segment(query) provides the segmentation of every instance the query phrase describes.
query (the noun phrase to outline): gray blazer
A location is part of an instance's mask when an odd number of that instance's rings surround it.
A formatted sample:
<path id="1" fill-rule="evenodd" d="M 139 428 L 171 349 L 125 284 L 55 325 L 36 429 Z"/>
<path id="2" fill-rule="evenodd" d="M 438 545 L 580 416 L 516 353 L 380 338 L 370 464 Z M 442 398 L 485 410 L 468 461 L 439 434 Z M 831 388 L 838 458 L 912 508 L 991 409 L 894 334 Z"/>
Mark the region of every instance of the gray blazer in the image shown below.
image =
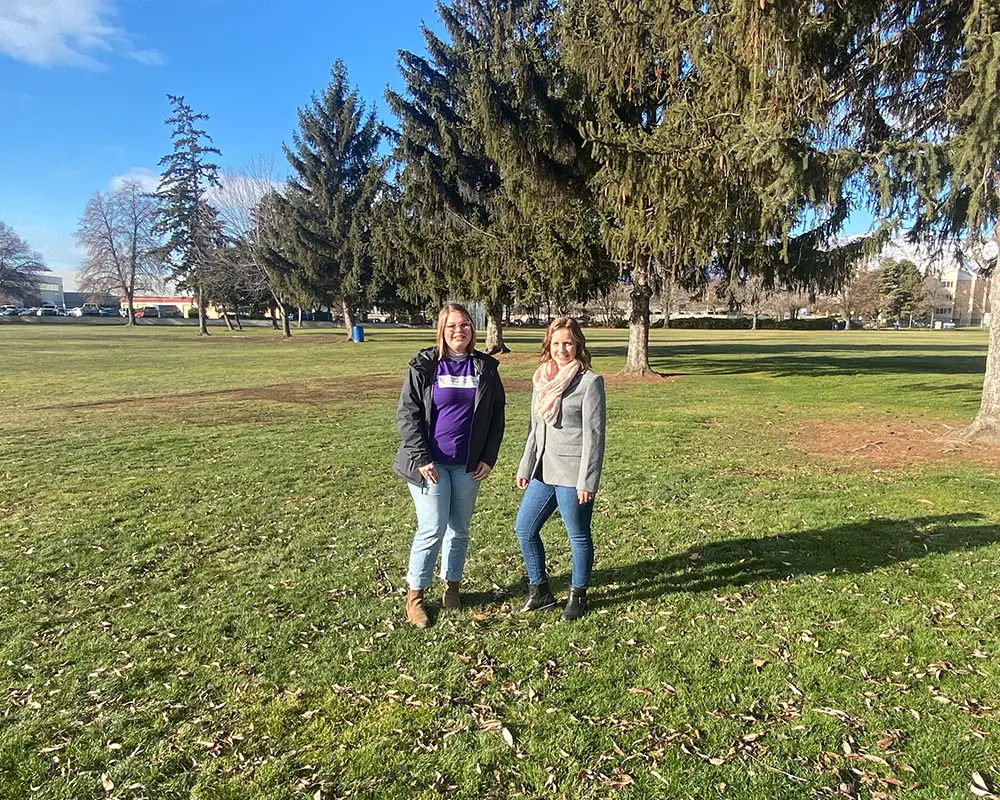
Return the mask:
<path id="1" fill-rule="evenodd" d="M 517 473 L 517 478 L 541 478 L 546 484 L 574 487 L 579 491 L 596 492 L 599 488 L 605 444 L 606 413 L 603 377 L 588 370 L 576 376 L 563 394 L 561 413 L 555 424 L 548 424 L 535 414 L 535 391 L 531 398 L 531 416 L 527 438 Z"/>

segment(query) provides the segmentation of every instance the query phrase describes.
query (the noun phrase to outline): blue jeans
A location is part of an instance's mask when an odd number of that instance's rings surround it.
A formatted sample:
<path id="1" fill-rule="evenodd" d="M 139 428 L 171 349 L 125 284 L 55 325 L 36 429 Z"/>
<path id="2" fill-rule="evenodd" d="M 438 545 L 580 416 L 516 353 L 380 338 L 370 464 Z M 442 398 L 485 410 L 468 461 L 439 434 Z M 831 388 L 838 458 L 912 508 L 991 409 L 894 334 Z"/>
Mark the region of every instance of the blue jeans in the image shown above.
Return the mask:
<path id="1" fill-rule="evenodd" d="M 417 529 L 411 548 L 407 578 L 408 588 L 416 590 L 426 589 L 432 582 L 434 567 L 439 554 L 443 551 L 441 561 L 441 578 L 448 581 L 458 581 L 462 579 L 469 538 L 469 526 L 480 482 L 473 479 L 471 472 L 466 472 L 466 465 L 447 465 L 435 463 L 439 475 L 437 484 L 426 483 L 422 486 L 408 485 L 416 509 Z"/>
<path id="2" fill-rule="evenodd" d="M 593 565 L 594 553 L 591 525 L 593 501 L 583 504 L 579 504 L 576 489 L 572 487 L 549 485 L 537 479 L 532 479 L 525 491 L 515 520 L 515 529 L 527 571 L 529 584 L 537 584 L 547 580 L 544 546 L 540 536 L 540 530 L 557 506 L 566 528 L 570 544 L 572 561 L 571 586 L 575 588 L 586 588 L 589 584 Z"/>

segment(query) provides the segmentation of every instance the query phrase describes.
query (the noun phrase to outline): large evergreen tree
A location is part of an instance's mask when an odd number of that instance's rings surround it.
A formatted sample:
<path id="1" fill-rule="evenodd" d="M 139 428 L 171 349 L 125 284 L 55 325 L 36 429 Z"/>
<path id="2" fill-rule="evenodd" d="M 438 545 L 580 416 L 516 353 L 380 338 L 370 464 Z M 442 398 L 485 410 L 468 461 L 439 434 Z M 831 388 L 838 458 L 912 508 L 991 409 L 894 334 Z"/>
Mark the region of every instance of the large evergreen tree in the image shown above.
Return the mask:
<path id="1" fill-rule="evenodd" d="M 857 158 L 837 143 L 830 127 L 837 101 L 824 74 L 824 62 L 811 52 L 823 28 L 823 5 L 795 2 L 742 2 L 698 3 L 670 0 L 655 4 L 607 3 L 597 0 L 567 0 L 562 39 L 566 62 L 586 78 L 597 113 L 584 127 L 600 166 L 595 178 L 612 253 L 631 282 L 630 336 L 626 372 L 648 372 L 649 298 L 659 274 L 672 275 L 681 286 L 696 287 L 711 268 L 736 276 L 763 275 L 767 287 L 779 284 L 831 289 L 846 276 L 850 262 L 872 248 L 866 241 L 838 251 L 829 244 L 852 209 L 848 183 Z"/>
<path id="2" fill-rule="evenodd" d="M 179 285 L 194 290 L 197 299 L 200 335 L 207 335 L 206 301 L 202 274 L 216 245 L 217 229 L 214 225 L 217 216 L 206 198 L 208 188 L 219 186 L 217 165 L 207 158 L 221 153 L 211 143 L 211 137 L 196 125 L 209 118 L 207 114 L 193 112 L 182 96 L 167 95 L 175 111 L 165 124 L 172 125 L 173 151 L 161 158 L 159 165 L 164 168 L 155 195 L 158 201 L 156 233 L 166 236 L 166 241 L 161 250 L 163 258 L 171 265 L 172 277 Z"/>
<path id="3" fill-rule="evenodd" d="M 400 52 L 400 68 L 406 82 L 406 94 L 386 93 L 390 106 L 400 121 L 394 154 L 400 166 L 400 214 L 396 217 L 400 244 L 419 286 L 437 301 L 448 295 L 483 301 L 487 320 L 485 346 L 491 353 L 506 350 L 502 334 L 502 311 L 514 302 L 569 301 L 596 295 L 609 281 L 609 265 L 600 236 L 600 221 L 586 200 L 586 171 L 589 164 L 575 114 L 580 114 L 580 100 L 560 77 L 550 35 L 554 11 L 547 2 L 515 0 L 457 0 L 437 5 L 448 39 L 443 39 L 424 28 L 427 57 Z"/>
<path id="4" fill-rule="evenodd" d="M 830 30 L 841 50 L 852 55 L 844 61 L 837 78 L 843 99 L 839 121 L 842 135 L 854 143 L 863 159 L 868 190 L 879 213 L 912 223 L 911 237 L 949 247 L 962 238 L 998 241 L 1000 204 L 1000 8 L 994 3 L 973 0 L 867 0 L 844 11 Z M 965 434 L 972 439 L 1000 442 L 1000 287 L 1000 271 L 988 268 L 991 314 L 988 351 L 980 410 Z"/>
<path id="5" fill-rule="evenodd" d="M 377 154 L 383 132 L 372 110 L 366 108 L 357 90 L 350 88 L 345 64 L 339 58 L 333 66 L 330 82 L 321 95 L 313 96 L 309 105 L 299 110 L 299 129 L 284 150 L 293 171 L 281 199 L 282 214 L 293 226 L 296 243 L 286 253 L 296 264 L 296 279 L 301 289 L 332 308 L 334 301 L 341 303 L 348 334 L 353 324 L 353 317 L 364 301 L 372 270 L 371 248 L 373 205 L 383 187 L 386 162 Z"/>
<path id="6" fill-rule="evenodd" d="M 397 212 L 393 217 L 393 252 L 385 255 L 397 262 L 399 276 L 409 276 L 412 288 L 408 300 L 422 294 L 437 304 L 450 297 L 483 301 L 489 317 L 495 321 L 499 310 L 513 299 L 518 261 L 518 242 L 509 234 L 509 207 L 502 195 L 499 168 L 486 154 L 481 134 L 471 118 L 469 53 L 456 48 L 454 40 L 464 26 L 445 6 L 438 5 L 451 41 L 446 41 L 424 27 L 427 58 L 403 50 L 399 55 L 400 69 L 407 87 L 404 95 L 387 90 L 386 99 L 400 123 L 395 136 L 393 156 L 399 166 Z M 484 344 L 488 350 L 503 350 L 502 329 L 494 327 Z"/>
<path id="7" fill-rule="evenodd" d="M 518 237 L 531 243 L 530 263 L 520 276 L 521 301 L 534 298 L 551 300 L 563 308 L 574 301 L 584 302 L 604 294 L 616 278 L 602 235 L 602 221 L 594 205 L 591 180 L 596 170 L 592 144 L 583 134 L 583 124 L 596 112 L 583 80 L 562 63 L 557 33 L 560 5 L 552 0 L 466 0 L 454 10 L 461 9 L 462 26 L 454 26 L 461 36 L 455 43 L 464 51 L 477 54 L 470 62 L 472 81 L 470 99 L 473 120 L 482 133 L 486 153 L 499 167 L 504 192 L 514 212 L 531 234 Z"/>

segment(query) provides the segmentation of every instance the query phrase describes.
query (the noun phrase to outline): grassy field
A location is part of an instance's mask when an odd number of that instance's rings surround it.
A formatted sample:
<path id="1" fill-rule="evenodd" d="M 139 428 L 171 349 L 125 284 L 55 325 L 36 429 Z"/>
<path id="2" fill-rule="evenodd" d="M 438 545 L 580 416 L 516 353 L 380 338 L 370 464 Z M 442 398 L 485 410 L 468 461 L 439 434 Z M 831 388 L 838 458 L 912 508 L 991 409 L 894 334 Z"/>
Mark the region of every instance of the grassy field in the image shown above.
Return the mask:
<path id="1" fill-rule="evenodd" d="M 265 328 L 199 339 L 187 328 L 0 325 L 0 798 L 536 798 L 967 798 L 973 773 L 1000 776 L 1000 483 L 994 455 L 941 437 L 975 414 L 985 357 L 985 334 L 959 331 L 830 333 L 653 331 L 651 361 L 667 378 L 631 383 L 612 378 L 624 362 L 624 332 L 593 331 L 594 368 L 608 376 L 608 456 L 594 524 L 597 549 L 591 614 L 575 624 L 511 613 L 525 586 L 512 524 L 519 497 L 512 478 L 527 421 L 528 385 L 541 331 L 513 331 L 502 373 L 508 389 L 508 432 L 499 464 L 480 494 L 467 569 L 466 608 L 419 632 L 402 624 L 403 575 L 414 521 L 409 495 L 388 469 L 398 441 L 392 417 L 407 358 L 432 338 L 428 331 L 368 330 L 369 342 L 353 346 L 329 330 L 304 330 L 287 343 Z M 564 598 L 569 567 L 564 531 L 556 518 L 544 532 L 556 590 Z"/>

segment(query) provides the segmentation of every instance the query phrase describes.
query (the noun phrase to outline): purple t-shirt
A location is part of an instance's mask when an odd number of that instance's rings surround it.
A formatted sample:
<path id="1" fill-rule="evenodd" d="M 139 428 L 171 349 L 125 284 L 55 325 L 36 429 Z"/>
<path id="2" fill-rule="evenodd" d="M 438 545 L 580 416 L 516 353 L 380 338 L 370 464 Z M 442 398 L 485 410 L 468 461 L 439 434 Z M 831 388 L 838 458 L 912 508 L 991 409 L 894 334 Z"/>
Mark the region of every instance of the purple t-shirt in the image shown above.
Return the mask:
<path id="1" fill-rule="evenodd" d="M 459 358 L 448 357 L 438 361 L 435 378 L 431 415 L 431 452 L 435 462 L 450 465 L 465 464 L 467 460 L 478 378 L 475 374 L 473 359 L 467 356 Z"/>

